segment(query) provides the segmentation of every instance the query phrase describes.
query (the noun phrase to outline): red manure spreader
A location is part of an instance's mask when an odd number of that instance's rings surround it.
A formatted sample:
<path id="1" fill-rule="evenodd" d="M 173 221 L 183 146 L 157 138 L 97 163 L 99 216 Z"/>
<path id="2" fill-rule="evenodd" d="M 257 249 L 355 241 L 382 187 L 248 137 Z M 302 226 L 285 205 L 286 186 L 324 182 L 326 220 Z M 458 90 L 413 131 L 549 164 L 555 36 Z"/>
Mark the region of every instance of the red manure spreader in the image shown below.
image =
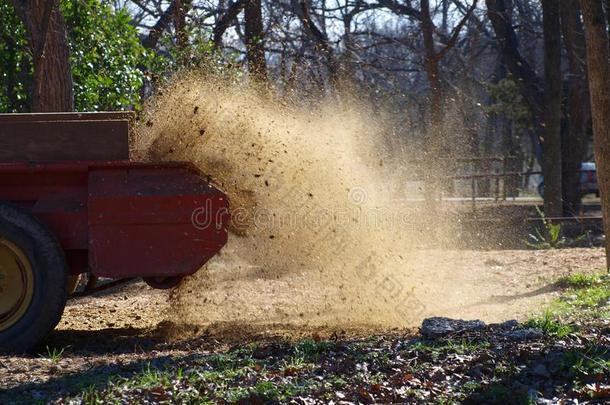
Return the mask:
<path id="1" fill-rule="evenodd" d="M 59 322 L 67 300 L 81 274 L 118 280 L 140 277 L 153 288 L 172 288 L 183 278 L 196 272 L 226 244 L 228 232 L 228 200 L 225 194 L 211 184 L 192 164 L 179 162 L 154 164 L 131 161 L 129 151 L 130 124 L 135 117 L 130 113 L 51 113 L 47 114 L 0 114 L 0 352 L 23 352 L 35 347 Z"/>

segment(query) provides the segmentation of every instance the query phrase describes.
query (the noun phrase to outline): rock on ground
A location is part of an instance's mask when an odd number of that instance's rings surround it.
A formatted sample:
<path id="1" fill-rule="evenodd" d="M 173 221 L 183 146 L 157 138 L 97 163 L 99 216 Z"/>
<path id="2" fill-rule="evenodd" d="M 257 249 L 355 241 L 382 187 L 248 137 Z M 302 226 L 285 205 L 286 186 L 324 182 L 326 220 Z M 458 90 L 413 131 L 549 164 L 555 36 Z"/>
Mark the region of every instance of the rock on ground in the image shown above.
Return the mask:
<path id="1" fill-rule="evenodd" d="M 480 320 L 461 320 L 442 317 L 425 318 L 420 329 L 421 333 L 424 337 L 432 339 L 442 337 L 454 333 L 485 328 L 486 324 Z"/>

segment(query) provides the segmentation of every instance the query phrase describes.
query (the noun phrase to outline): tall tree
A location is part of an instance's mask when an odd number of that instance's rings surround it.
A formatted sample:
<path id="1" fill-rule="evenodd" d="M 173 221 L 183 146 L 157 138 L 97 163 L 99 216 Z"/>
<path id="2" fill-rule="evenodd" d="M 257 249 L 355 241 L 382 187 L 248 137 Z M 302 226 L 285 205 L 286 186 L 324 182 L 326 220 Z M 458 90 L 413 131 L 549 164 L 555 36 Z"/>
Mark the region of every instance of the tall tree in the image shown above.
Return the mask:
<path id="1" fill-rule="evenodd" d="M 456 45 L 464 26 L 472 16 L 479 0 L 473 0 L 470 6 L 455 26 L 449 35 L 445 35 L 435 24 L 429 0 L 421 0 L 419 10 L 412 7 L 410 2 L 405 3 L 394 0 L 378 0 L 379 4 L 397 14 L 419 21 L 424 49 L 423 65 L 430 90 L 430 125 L 427 131 L 424 148 L 433 167 L 431 169 L 426 180 L 426 198 L 431 202 L 441 189 L 440 179 L 447 176 L 451 170 L 441 158 L 446 156 L 450 148 L 446 147 L 442 126 L 444 121 L 443 110 L 444 99 L 443 92 L 443 79 L 441 69 L 441 63 L 443 59 Z M 443 185 L 448 191 L 451 187 L 451 183 Z"/>
<path id="2" fill-rule="evenodd" d="M 429 186 L 426 192 L 428 200 L 432 200 L 433 196 L 439 192 L 442 187 L 451 192 L 451 181 L 443 185 L 437 182 L 436 176 L 446 177 L 450 168 L 446 166 L 447 163 L 440 160 L 449 150 L 444 143 L 442 128 L 444 120 L 442 109 L 444 102 L 440 64 L 442 60 L 449 51 L 455 47 L 462 29 L 474 11 L 478 0 L 474 0 L 471 6 L 453 30 L 451 36 L 442 48 L 438 50 L 434 37 L 438 30 L 432 19 L 429 0 L 421 0 L 420 7 L 421 28 L 425 52 L 424 61 L 424 66 L 431 92 L 431 123 L 427 136 L 425 149 L 431 158 L 437 160 L 434 164 L 435 168 L 433 176 L 428 182 Z"/>
<path id="3" fill-rule="evenodd" d="M 59 0 L 13 0 L 13 4 L 17 13 L 23 22 L 26 30 L 30 47 L 32 52 L 34 69 L 32 92 L 32 111 L 37 112 L 72 111 L 74 107 L 73 82 L 69 58 L 69 50 L 66 27 L 63 17 L 59 9 Z"/>
<path id="4" fill-rule="evenodd" d="M 561 168 L 561 92 L 562 88 L 561 71 L 561 35 L 559 11 L 559 2 L 555 0 L 542 0 L 543 15 L 544 61 L 545 80 L 544 85 L 544 129 L 543 146 L 544 200 L 545 216 L 558 217 L 562 215 Z"/>
<path id="5" fill-rule="evenodd" d="M 605 234 L 610 236 L 610 93 L 607 88 L 610 81 L 610 59 L 609 42 L 604 10 L 601 0 L 581 0 L 586 37 L 587 59 L 592 116 L 595 157 L 597 166 L 598 180 L 600 190 Z M 606 254 L 607 268 L 610 269 L 610 237 L 606 237 Z"/>
<path id="6" fill-rule="evenodd" d="M 562 184 L 564 215 L 574 215 L 580 210 L 581 190 L 579 170 L 583 159 L 586 139 L 587 126 L 590 108 L 586 66 L 586 49 L 582 22 L 580 18 L 580 6 L 578 0 L 561 0 L 560 5 L 561 24 L 563 40 L 568 64 L 566 119 L 567 121 L 562 139 Z"/>
<path id="7" fill-rule="evenodd" d="M 437 54 L 434 38 L 435 27 L 430 12 L 429 0 L 421 0 L 421 27 L 425 52 L 424 65 L 431 91 L 432 122 L 440 124 L 442 120 L 442 91 L 439 62 L 441 60 Z"/>
<path id="8" fill-rule="evenodd" d="M 542 165 L 540 142 L 544 137 L 544 117 L 543 108 L 544 98 L 543 85 L 535 70 L 521 54 L 519 48 L 519 42 L 513 24 L 512 11 L 513 7 L 512 0 L 486 0 L 488 15 L 493 27 L 502 61 L 517 85 L 519 92 L 523 98 L 530 112 L 534 127 L 532 142 L 538 160 Z"/>
<path id="9" fill-rule="evenodd" d="M 244 12 L 245 24 L 245 34 L 246 54 L 248 63 L 248 67 L 251 77 L 260 82 L 265 82 L 267 78 L 267 71 L 264 42 L 264 32 L 261 0 L 246 0 Z"/>
<path id="10" fill-rule="evenodd" d="M 544 173 L 544 189 L 545 213 L 549 216 L 562 216 L 561 169 L 561 28 L 559 16 L 559 2 L 555 0 L 543 0 L 544 63 L 545 67 L 544 82 L 538 77 L 535 70 L 520 53 L 518 39 L 512 21 L 513 0 L 486 0 L 488 15 L 496 34 L 502 60 L 517 83 L 520 93 L 527 104 L 534 126 L 533 146 Z"/>

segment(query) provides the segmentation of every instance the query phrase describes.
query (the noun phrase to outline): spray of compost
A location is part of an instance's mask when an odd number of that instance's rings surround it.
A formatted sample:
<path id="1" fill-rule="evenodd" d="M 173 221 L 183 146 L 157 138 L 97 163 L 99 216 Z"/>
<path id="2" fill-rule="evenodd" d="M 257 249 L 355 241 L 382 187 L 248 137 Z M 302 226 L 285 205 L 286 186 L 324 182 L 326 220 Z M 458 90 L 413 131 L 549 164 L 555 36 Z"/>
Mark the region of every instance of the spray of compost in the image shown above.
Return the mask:
<path id="1" fill-rule="evenodd" d="M 438 214 L 430 215 L 427 228 L 409 228 L 410 219 L 426 211 L 409 209 L 404 203 L 403 175 L 410 161 L 400 143 L 386 135 L 391 132 L 383 115 L 356 97 L 347 95 L 327 97 L 313 103 L 295 102 L 289 98 L 280 99 L 242 79 L 192 73 L 176 79 L 149 102 L 136 130 L 135 153 L 145 160 L 159 161 L 176 160 L 193 162 L 227 193 L 231 202 L 232 222 L 228 245 L 198 273 L 184 282 L 171 294 L 172 308 L 170 321 L 177 323 L 210 325 L 220 323 L 268 328 L 277 325 L 300 327 L 401 327 L 413 325 L 440 304 L 431 287 L 439 280 L 414 249 L 433 232 L 436 238 L 447 237 L 455 232 Z"/>

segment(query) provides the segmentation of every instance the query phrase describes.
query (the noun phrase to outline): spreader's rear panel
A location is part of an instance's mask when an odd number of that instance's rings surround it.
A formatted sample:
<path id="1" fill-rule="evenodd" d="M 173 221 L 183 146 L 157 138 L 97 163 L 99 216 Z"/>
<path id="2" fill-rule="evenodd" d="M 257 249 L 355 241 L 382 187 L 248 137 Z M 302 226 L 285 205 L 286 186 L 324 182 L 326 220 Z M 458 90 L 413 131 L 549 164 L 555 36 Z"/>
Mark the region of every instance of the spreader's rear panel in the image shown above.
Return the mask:
<path id="1" fill-rule="evenodd" d="M 225 195 L 192 171 L 181 167 L 134 167 L 130 168 L 92 169 L 89 174 L 89 263 L 94 274 L 112 278 L 135 277 L 173 277 L 193 274 L 225 245 L 227 240 L 228 202 Z"/>

